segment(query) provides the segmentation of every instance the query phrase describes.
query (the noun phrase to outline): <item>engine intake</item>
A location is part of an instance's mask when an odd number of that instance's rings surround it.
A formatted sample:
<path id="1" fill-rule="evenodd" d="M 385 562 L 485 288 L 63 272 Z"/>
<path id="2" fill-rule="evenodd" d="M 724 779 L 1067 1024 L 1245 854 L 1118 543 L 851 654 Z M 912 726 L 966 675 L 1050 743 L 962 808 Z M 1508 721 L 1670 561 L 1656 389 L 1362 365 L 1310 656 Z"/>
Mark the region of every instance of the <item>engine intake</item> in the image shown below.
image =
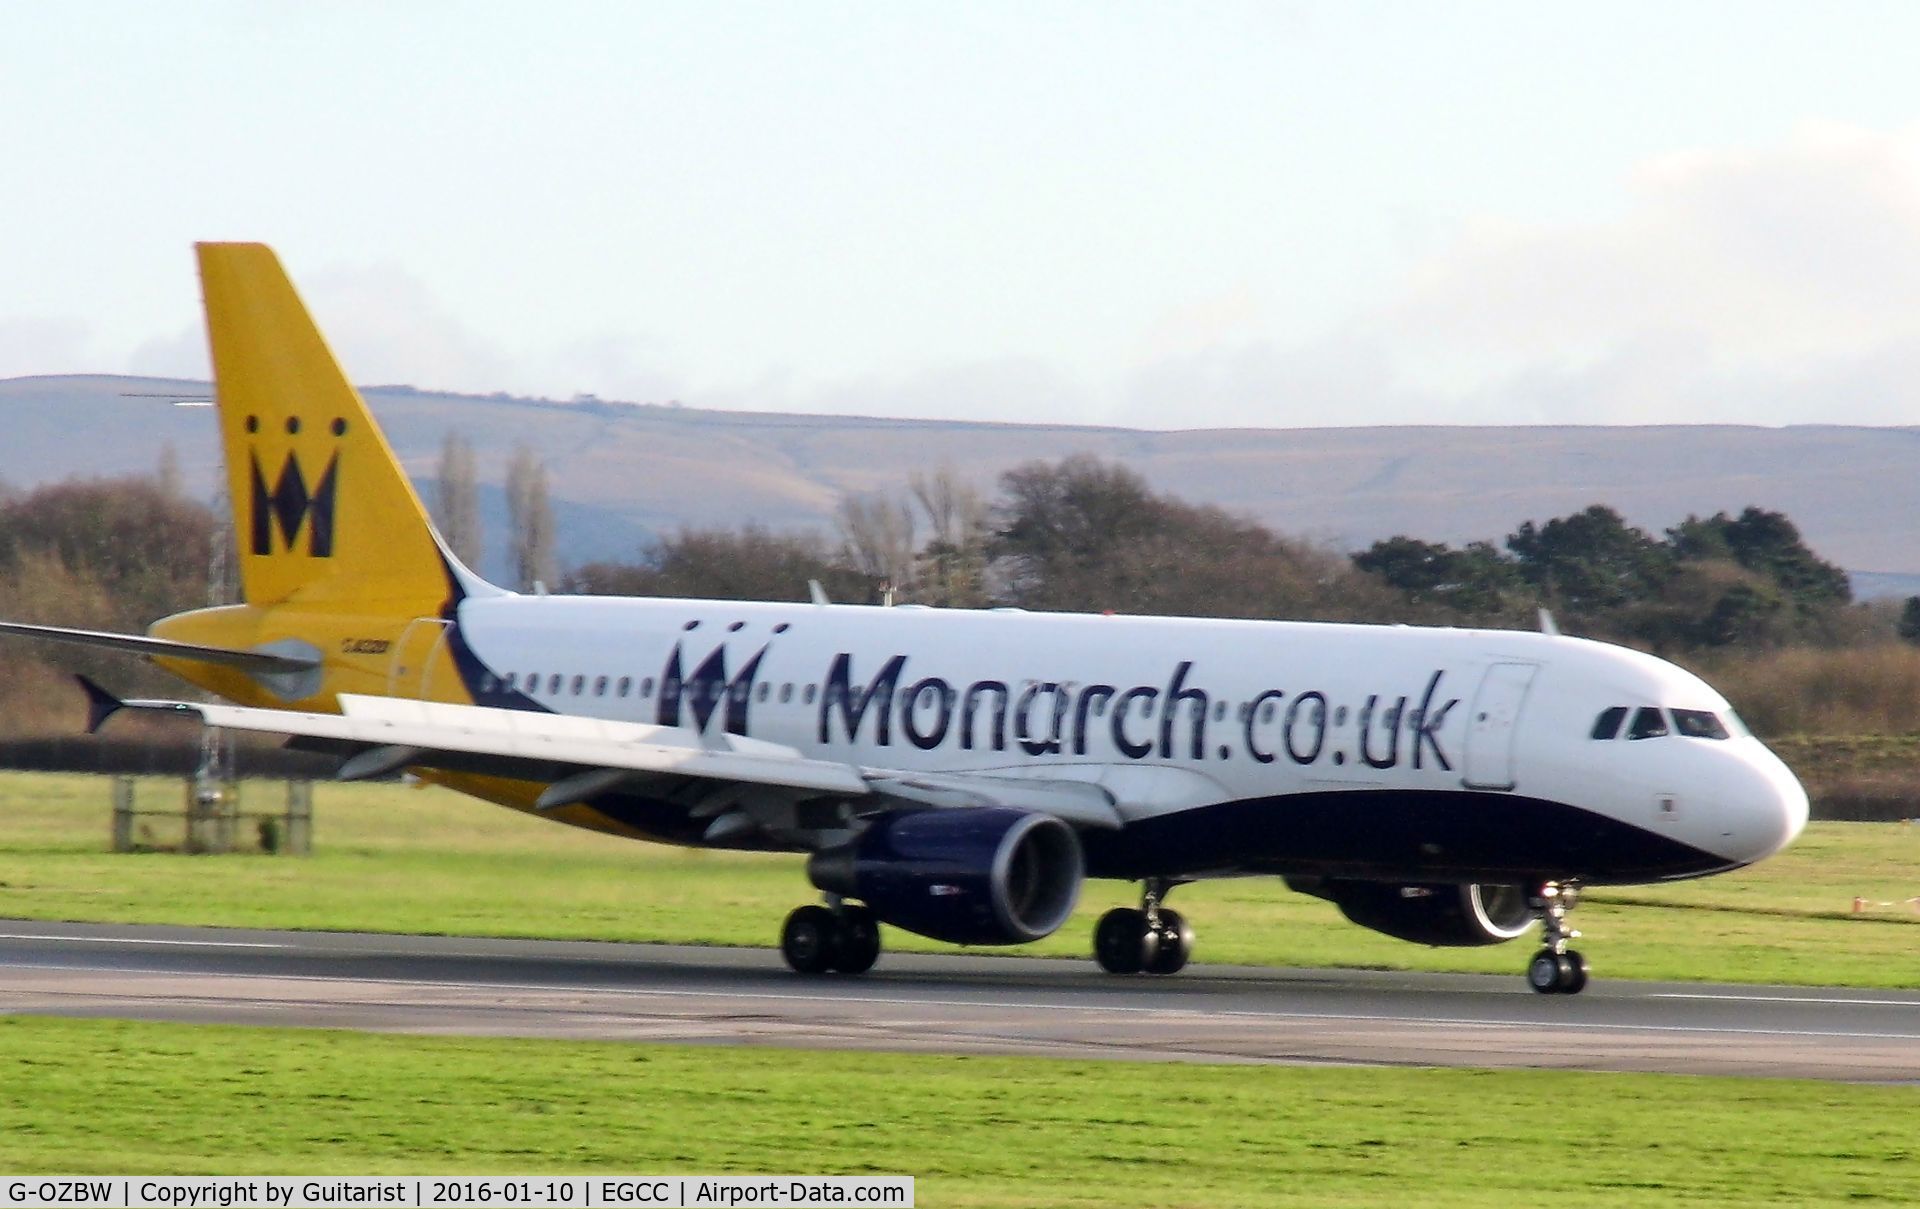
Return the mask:
<path id="1" fill-rule="evenodd" d="M 1435 946 L 1464 947 L 1498 944 L 1516 938 L 1529 928 L 1534 918 L 1523 886 L 1494 884 L 1408 884 L 1335 879 L 1288 879 L 1289 887 L 1334 902 L 1351 922 L 1395 938 Z"/>
<path id="2" fill-rule="evenodd" d="M 1013 944 L 1034 941 L 1055 932 L 1073 912 L 1085 873 L 1079 840 L 1070 826 L 1050 815 L 999 808 L 962 809 L 890 812 L 876 817 L 858 837 L 846 845 L 814 853 L 807 865 L 810 880 L 821 890 L 863 900 L 881 921 L 935 939 L 964 944 Z"/>

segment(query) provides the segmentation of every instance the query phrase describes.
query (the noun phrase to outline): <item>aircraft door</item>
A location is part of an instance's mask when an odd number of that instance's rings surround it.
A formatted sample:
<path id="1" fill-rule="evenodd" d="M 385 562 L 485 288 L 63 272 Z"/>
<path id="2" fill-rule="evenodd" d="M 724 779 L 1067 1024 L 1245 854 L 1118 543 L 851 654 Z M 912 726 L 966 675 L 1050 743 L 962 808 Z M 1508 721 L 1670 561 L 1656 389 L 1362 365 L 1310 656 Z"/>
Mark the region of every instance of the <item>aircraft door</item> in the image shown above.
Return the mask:
<path id="1" fill-rule="evenodd" d="M 393 649 L 389 670 L 387 690 L 389 696 L 430 699 L 432 671 L 441 648 L 445 645 L 448 622 L 438 618 L 418 618 L 410 622 Z"/>
<path id="2" fill-rule="evenodd" d="M 1512 790 L 1516 783 L 1512 758 L 1517 720 L 1528 689 L 1538 669 L 1535 664 L 1497 663 L 1489 666 L 1475 695 L 1469 719 L 1462 781 L 1469 789 Z"/>

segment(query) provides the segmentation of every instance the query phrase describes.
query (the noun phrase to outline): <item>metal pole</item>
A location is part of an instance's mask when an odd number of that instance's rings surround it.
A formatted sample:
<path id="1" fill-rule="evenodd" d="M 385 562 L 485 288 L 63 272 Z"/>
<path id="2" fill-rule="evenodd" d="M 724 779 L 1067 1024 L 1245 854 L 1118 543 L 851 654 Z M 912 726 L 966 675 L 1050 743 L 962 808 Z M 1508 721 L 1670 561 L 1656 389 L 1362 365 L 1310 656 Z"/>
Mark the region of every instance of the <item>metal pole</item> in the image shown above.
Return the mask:
<path id="1" fill-rule="evenodd" d="M 134 796 L 134 783 L 132 778 L 127 776 L 113 777 L 112 790 L 112 801 L 111 850 L 116 853 L 132 852 L 133 844 Z"/>
<path id="2" fill-rule="evenodd" d="M 289 781 L 287 788 L 287 801 L 282 851 L 295 855 L 309 855 L 311 850 L 312 806 L 312 783 L 308 781 Z"/>

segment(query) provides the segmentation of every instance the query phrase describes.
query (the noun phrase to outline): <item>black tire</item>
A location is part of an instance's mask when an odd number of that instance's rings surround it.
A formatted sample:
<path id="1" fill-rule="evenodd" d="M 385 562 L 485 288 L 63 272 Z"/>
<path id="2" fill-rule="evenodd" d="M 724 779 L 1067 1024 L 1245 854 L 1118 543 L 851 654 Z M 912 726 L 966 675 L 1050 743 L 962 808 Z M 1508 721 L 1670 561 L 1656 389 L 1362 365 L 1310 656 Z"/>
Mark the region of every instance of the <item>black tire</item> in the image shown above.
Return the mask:
<path id="1" fill-rule="evenodd" d="M 830 969 L 854 976 L 867 972 L 875 963 L 882 947 L 878 924 L 871 910 L 863 906 L 845 906 L 837 917 L 834 941 L 832 948 Z"/>
<path id="2" fill-rule="evenodd" d="M 1579 994 L 1586 986 L 1589 979 L 1589 968 L 1584 956 L 1577 951 L 1569 950 L 1561 957 L 1566 969 L 1566 976 L 1562 989 L 1563 994 Z"/>
<path id="3" fill-rule="evenodd" d="M 1536 993 L 1547 994 L 1561 993 L 1563 986 L 1561 958 L 1549 949 L 1542 949 L 1535 954 L 1527 967 L 1526 976 L 1529 985 Z"/>
<path id="4" fill-rule="evenodd" d="M 1170 975 L 1180 972 L 1191 958 L 1195 939 L 1193 929 L 1180 913 L 1163 907 L 1159 912 L 1160 930 L 1157 940 L 1157 950 L 1145 963 L 1146 972 L 1158 975 Z"/>
<path id="5" fill-rule="evenodd" d="M 819 974 L 829 971 L 834 957 L 839 928 L 836 916 L 824 906 L 810 905 L 795 909 L 787 918 L 782 930 L 781 947 L 783 958 L 795 972 L 803 974 Z"/>
<path id="6" fill-rule="evenodd" d="M 1109 973 L 1121 975 L 1139 973 L 1146 964 L 1148 957 L 1146 942 L 1150 935 L 1144 912 L 1130 908 L 1115 908 L 1102 916 L 1096 928 L 1094 940 L 1095 956 L 1101 967 Z M 1154 951 L 1158 950 L 1156 937 Z"/>

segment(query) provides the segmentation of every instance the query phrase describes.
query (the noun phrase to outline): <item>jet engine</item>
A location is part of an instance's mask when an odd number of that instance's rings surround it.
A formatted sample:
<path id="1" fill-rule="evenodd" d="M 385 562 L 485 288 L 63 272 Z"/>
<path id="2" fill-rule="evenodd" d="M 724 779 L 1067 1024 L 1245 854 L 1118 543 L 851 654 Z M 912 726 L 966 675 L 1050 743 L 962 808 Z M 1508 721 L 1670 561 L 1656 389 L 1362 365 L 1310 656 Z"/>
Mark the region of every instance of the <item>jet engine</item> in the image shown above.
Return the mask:
<path id="1" fill-rule="evenodd" d="M 1334 902 L 1351 922 L 1396 938 L 1433 946 L 1461 947 L 1490 945 L 1512 940 L 1526 931 L 1534 920 L 1525 889 L 1519 885 L 1442 883 L 1438 884 L 1388 883 L 1356 880 L 1288 878 L 1288 887 Z"/>
<path id="2" fill-rule="evenodd" d="M 880 921 L 935 939 L 964 944 L 1011 944 L 1035 941 L 1058 929 L 1072 913 L 1085 875 L 1080 843 L 1072 828 L 1053 816 L 1001 807 L 886 812 L 874 818 L 860 835 L 846 845 L 817 852 L 808 861 L 808 876 L 820 890 L 862 900 Z"/>

